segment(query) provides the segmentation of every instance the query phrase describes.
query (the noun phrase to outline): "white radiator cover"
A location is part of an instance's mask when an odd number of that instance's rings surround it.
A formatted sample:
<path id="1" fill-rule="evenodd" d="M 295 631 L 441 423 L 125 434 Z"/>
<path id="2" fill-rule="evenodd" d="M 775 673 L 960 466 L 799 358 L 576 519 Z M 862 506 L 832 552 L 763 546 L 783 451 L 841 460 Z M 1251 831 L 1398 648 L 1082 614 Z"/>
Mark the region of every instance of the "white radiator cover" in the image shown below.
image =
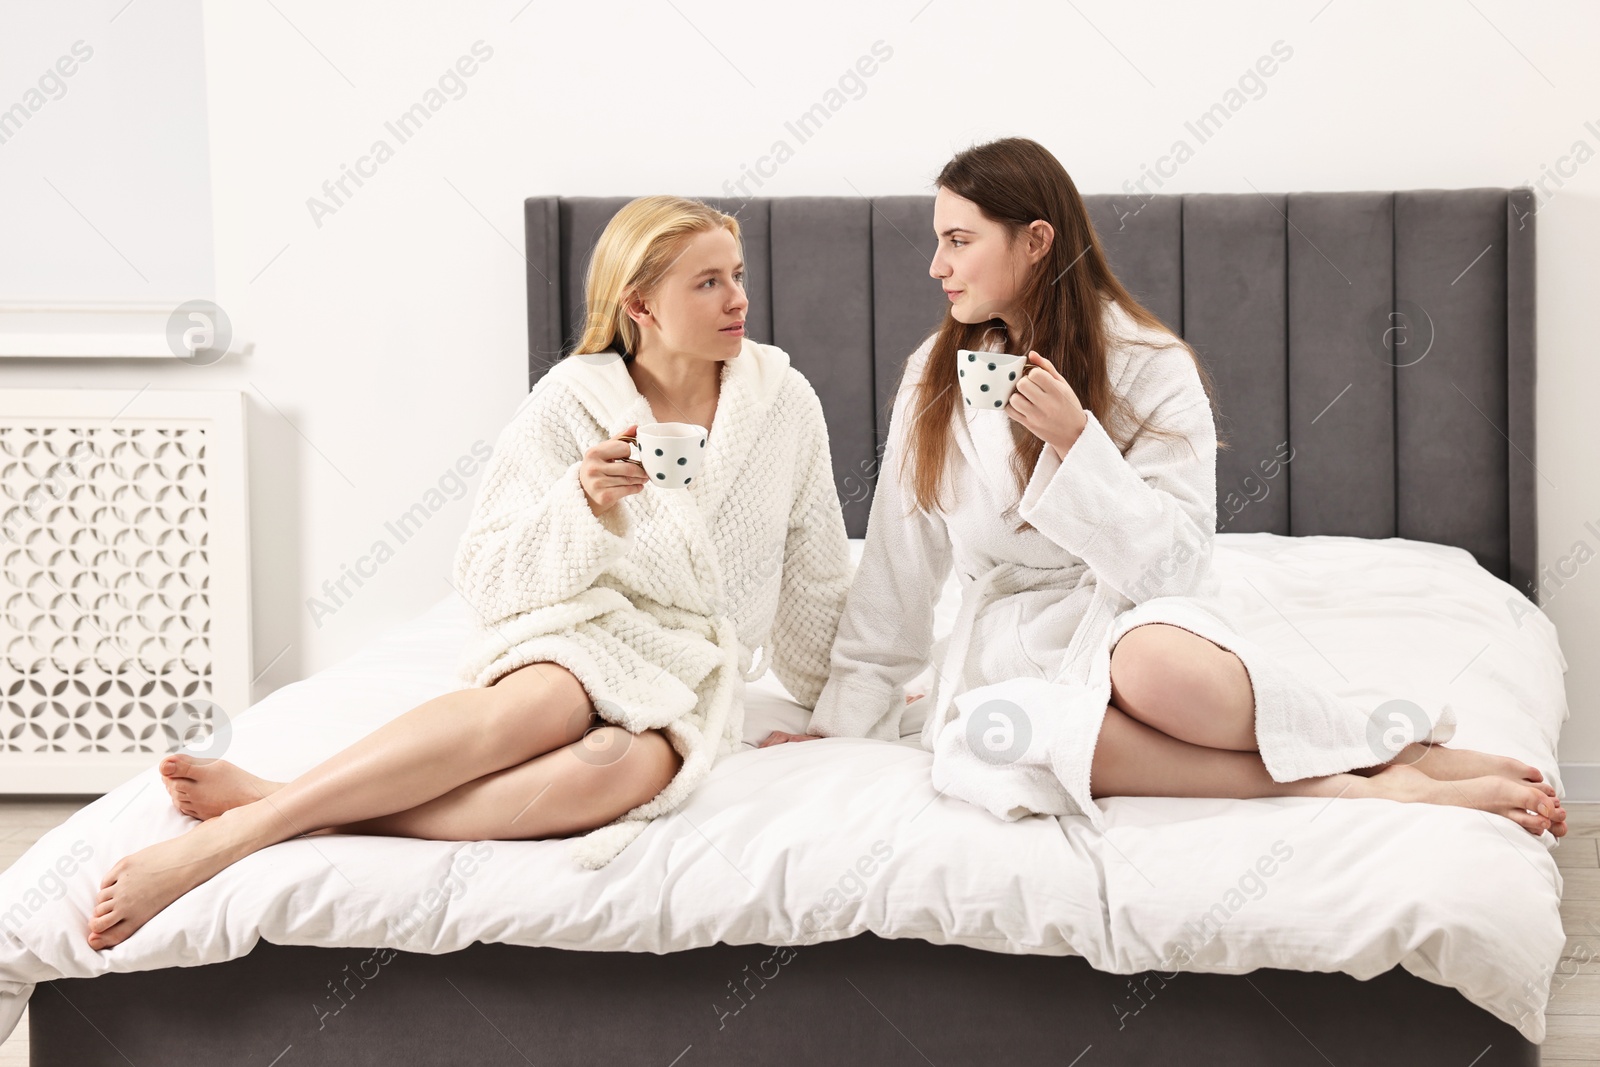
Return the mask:
<path id="1" fill-rule="evenodd" d="M 229 720 L 249 706 L 251 676 L 247 503 L 243 395 L 237 391 L 146 391 L 0 390 L 0 793 L 103 793 L 182 746 L 215 756 L 226 746 Z"/>

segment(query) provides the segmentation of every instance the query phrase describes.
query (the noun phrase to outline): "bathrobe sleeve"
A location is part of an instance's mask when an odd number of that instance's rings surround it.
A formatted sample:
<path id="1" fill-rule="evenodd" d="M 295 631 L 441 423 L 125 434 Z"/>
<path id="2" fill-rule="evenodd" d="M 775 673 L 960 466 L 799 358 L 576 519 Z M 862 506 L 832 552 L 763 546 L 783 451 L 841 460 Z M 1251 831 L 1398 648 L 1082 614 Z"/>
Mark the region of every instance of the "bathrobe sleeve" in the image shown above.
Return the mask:
<path id="1" fill-rule="evenodd" d="M 1079 438 L 1059 461 L 1051 447 L 1045 446 L 1020 502 L 1019 513 L 1046 537 L 1085 561 L 1099 580 L 1137 604 L 1159 596 L 1192 594 L 1210 565 L 1216 525 L 1215 430 L 1210 404 L 1193 361 L 1181 347 L 1156 350 L 1140 370 L 1126 396 L 1138 416 L 1182 438 L 1175 441 L 1140 432 L 1124 456 L 1092 411 Z"/>
<path id="2" fill-rule="evenodd" d="M 780 598 L 772 633 L 772 669 L 789 693 L 806 708 L 814 708 L 828 678 L 830 656 L 851 579 L 850 551 L 839 498 L 834 483 L 831 455 L 821 402 L 807 383 L 805 394 L 810 411 L 807 438 L 799 443 L 801 462 L 784 546 Z"/>
<path id="3" fill-rule="evenodd" d="M 593 512 L 578 477 L 584 451 L 603 438 L 580 444 L 584 417 L 577 399 L 557 385 L 529 398 L 499 436 L 453 564 L 454 585 L 487 626 L 565 600 L 589 588 L 600 574 L 625 557 L 634 540 L 625 498 L 598 518 Z"/>
<path id="4" fill-rule="evenodd" d="M 930 662 L 934 609 L 952 564 L 952 544 L 942 515 L 915 509 L 902 484 L 902 455 L 909 428 L 909 409 L 915 388 L 904 384 L 894 402 L 889 436 L 870 511 L 862 557 L 849 592 L 832 651 L 830 676 L 813 712 L 807 732 L 823 736 L 858 737 L 898 741 L 905 705 L 905 688 Z M 914 355 L 905 382 L 920 380 L 920 361 L 931 347 L 931 340 Z"/>

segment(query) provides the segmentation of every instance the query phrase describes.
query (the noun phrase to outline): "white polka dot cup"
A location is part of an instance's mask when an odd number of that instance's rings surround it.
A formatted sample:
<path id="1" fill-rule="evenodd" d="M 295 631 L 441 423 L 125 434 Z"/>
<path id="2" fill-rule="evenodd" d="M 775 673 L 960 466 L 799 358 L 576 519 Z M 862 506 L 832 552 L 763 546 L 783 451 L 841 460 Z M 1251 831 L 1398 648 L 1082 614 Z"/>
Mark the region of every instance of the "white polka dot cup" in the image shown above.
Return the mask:
<path id="1" fill-rule="evenodd" d="M 703 463 L 708 432 L 704 427 L 695 424 L 669 422 L 648 424 L 639 428 L 636 435 L 624 435 L 619 438 L 631 445 L 629 461 L 641 465 L 649 477 L 651 484 L 663 488 L 679 489 L 688 487 L 699 474 Z"/>
<path id="2" fill-rule="evenodd" d="M 958 383 L 967 406 L 980 410 L 1002 409 L 1028 366 L 1026 356 L 961 349 L 958 353 Z"/>

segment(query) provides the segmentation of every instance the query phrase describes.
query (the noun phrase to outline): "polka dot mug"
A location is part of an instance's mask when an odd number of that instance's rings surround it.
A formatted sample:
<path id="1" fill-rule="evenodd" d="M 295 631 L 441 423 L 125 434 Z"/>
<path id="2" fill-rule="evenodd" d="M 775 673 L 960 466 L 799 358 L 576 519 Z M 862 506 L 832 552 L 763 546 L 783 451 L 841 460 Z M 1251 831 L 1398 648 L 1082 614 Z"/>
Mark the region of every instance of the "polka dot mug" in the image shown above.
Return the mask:
<path id="1" fill-rule="evenodd" d="M 623 435 L 618 439 L 630 443 L 630 454 L 627 460 L 643 467 L 653 485 L 663 488 L 687 488 L 699 474 L 703 463 L 708 432 L 704 427 L 690 423 L 667 422 L 648 424 L 640 427 L 635 435 Z"/>
<path id="2" fill-rule="evenodd" d="M 960 349 L 957 354 L 958 382 L 966 406 L 978 410 L 997 410 L 1004 407 L 1028 365 L 1027 356 L 965 349 Z"/>

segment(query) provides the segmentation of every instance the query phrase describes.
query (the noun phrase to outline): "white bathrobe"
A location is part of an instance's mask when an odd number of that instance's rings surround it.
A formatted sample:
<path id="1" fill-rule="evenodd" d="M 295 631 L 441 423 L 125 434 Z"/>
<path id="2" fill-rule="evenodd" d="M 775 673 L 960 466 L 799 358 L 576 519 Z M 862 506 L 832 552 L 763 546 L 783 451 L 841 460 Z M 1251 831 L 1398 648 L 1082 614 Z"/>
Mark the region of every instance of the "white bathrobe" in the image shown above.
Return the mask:
<path id="1" fill-rule="evenodd" d="M 1110 695 L 1110 651 L 1123 632 L 1145 622 L 1178 624 L 1241 656 L 1255 691 L 1257 744 L 1269 773 L 1282 782 L 1385 762 L 1396 735 L 1377 728 L 1366 710 L 1286 671 L 1240 633 L 1207 598 L 1216 516 L 1216 435 L 1210 407 L 1195 365 L 1170 334 L 1150 334 L 1109 302 L 1105 312 L 1112 337 L 1151 339 L 1160 349 L 1113 342 L 1108 355 L 1111 383 L 1138 413 L 1182 437 L 1171 441 L 1140 433 L 1124 456 L 1093 412 L 1063 460 L 1046 444 L 1021 496 L 1010 470 L 1012 447 L 1007 414 L 964 405 L 954 428 L 958 449 L 946 471 L 956 492 L 946 494 L 944 513 L 917 511 L 900 478 L 914 388 L 933 345 L 931 336 L 912 356 L 896 400 L 861 560 L 833 648 L 831 677 L 809 720 L 812 734 L 898 739 L 917 731 L 916 709 L 930 707 L 920 743 L 932 752 L 934 787 L 1012 820 L 1030 813 L 1086 816 L 1099 827 L 1104 814 L 1089 792 L 1092 757 Z M 931 644 L 933 608 L 952 564 L 962 576 L 962 606 L 946 648 Z M 1448 740 L 1456 720 L 1449 705 L 1434 701 L 1414 740 Z M 934 690 L 907 715 L 903 688 L 933 659 Z M 1019 513 L 1034 528 L 1015 533 Z"/>
<path id="2" fill-rule="evenodd" d="M 658 796 L 573 841 L 573 855 L 584 867 L 604 867 L 656 817 L 677 807 L 742 737 L 744 686 L 771 667 L 790 694 L 809 708 L 821 691 L 852 567 L 820 400 L 781 349 L 745 339 L 740 353 L 721 365 L 721 389 L 700 475 L 686 489 L 645 488 L 596 517 L 577 477 L 584 451 L 633 424 L 683 420 L 673 412 L 653 412 L 616 352 L 567 357 L 540 379 L 499 436 L 455 560 L 454 583 L 479 621 L 460 668 L 464 683 L 484 687 L 512 670 L 540 660 L 558 663 L 576 674 L 602 718 L 635 733 L 660 728 L 685 760 L 679 772 Z M 751 669 L 757 647 L 767 649 L 758 669 Z"/>

